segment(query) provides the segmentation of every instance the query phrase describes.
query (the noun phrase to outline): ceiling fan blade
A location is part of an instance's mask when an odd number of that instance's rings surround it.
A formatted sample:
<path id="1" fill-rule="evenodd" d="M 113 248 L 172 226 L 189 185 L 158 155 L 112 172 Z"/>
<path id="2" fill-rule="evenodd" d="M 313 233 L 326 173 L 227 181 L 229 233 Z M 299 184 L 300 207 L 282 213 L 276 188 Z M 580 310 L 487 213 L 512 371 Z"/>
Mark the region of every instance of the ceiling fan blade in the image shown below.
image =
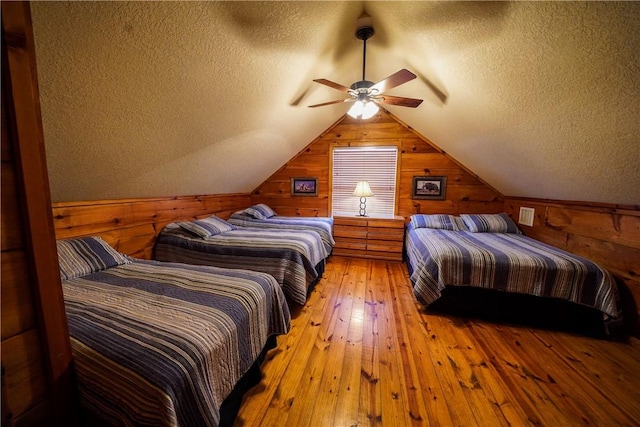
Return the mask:
<path id="1" fill-rule="evenodd" d="M 331 81 L 326 79 L 314 79 L 313 81 L 330 87 L 344 92 L 348 92 L 349 88 L 340 84 Z"/>
<path id="2" fill-rule="evenodd" d="M 416 75 L 406 69 L 402 69 L 381 81 L 372 86 L 371 89 L 372 91 L 377 90 L 377 93 L 382 93 L 390 89 L 398 86 L 411 80 L 416 78 Z"/>
<path id="3" fill-rule="evenodd" d="M 353 98 L 349 98 L 347 99 L 337 100 L 323 103 L 311 105 L 307 106 L 310 108 L 320 107 L 323 106 L 335 104 L 339 103 L 350 102 L 354 101 L 354 99 Z"/>
<path id="4" fill-rule="evenodd" d="M 405 107 L 415 108 L 419 106 L 424 100 L 411 98 L 393 96 L 385 95 L 381 95 L 380 98 L 376 98 L 375 101 L 381 104 L 395 105 Z"/>

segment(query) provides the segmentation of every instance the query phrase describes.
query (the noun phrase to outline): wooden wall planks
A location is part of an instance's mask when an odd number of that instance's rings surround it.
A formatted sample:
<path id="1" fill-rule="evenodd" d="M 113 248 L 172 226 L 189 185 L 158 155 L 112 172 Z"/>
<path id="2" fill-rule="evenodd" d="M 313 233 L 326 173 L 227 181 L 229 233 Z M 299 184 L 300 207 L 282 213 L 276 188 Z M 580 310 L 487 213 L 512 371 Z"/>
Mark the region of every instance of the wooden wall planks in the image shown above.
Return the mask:
<path id="1" fill-rule="evenodd" d="M 1 204 L 2 322 L 2 425 L 75 425 L 75 404 L 71 371 L 71 352 L 57 261 L 51 215 L 49 189 L 43 140 L 32 28 L 28 2 L 2 2 L 2 58 L 1 171 L 2 185 Z"/>
<path id="2" fill-rule="evenodd" d="M 626 307 L 626 315 L 635 335 L 640 334 L 638 323 L 640 300 L 640 208 L 633 206 L 623 206 L 595 203 L 582 203 L 507 197 L 503 208 L 513 219 L 518 219 L 520 206 L 535 208 L 534 227 L 519 225 L 525 235 L 595 261 L 611 272 L 622 286 L 623 303 Z"/>
<path id="3" fill-rule="evenodd" d="M 330 216 L 330 168 L 332 148 L 338 146 L 363 145 L 393 145 L 399 147 L 398 193 L 397 214 L 407 218 L 414 213 L 486 213 L 499 212 L 504 208 L 501 194 L 489 186 L 425 138 L 382 109 L 373 119 L 362 122 L 345 115 L 252 192 L 251 203 L 266 203 L 281 215 L 318 216 Z M 415 200 L 411 199 L 413 176 L 448 176 L 447 199 L 441 201 Z M 298 197 L 290 195 L 290 178 L 300 176 L 318 177 L 318 197 Z"/>
<path id="4" fill-rule="evenodd" d="M 148 259 L 152 257 L 153 244 L 157 235 L 166 224 L 176 221 L 201 218 L 214 214 L 226 219 L 234 212 L 249 206 L 251 197 L 247 194 L 227 194 L 223 195 L 189 196 L 92 201 L 53 203 L 53 211 L 54 225 L 57 239 L 95 235 L 99 235 L 119 251 L 138 258 Z"/>

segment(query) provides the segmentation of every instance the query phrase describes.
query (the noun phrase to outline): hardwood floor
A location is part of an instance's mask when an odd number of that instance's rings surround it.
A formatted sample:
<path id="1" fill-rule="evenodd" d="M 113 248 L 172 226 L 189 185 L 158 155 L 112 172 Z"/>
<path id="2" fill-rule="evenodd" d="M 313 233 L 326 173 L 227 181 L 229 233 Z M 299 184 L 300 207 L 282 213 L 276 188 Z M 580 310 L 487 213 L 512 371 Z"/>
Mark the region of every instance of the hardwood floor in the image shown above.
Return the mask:
<path id="1" fill-rule="evenodd" d="M 586 425 L 607 426 L 640 426 L 640 343 L 636 338 L 626 342 L 614 342 L 572 334 L 426 313 L 412 295 L 405 264 L 333 256 L 306 305 L 294 311 L 291 331 L 278 339 L 278 346 L 270 351 L 263 367 L 263 381 L 246 394 L 234 426 L 428 426 L 470 426 L 529 425 L 562 426 Z"/>

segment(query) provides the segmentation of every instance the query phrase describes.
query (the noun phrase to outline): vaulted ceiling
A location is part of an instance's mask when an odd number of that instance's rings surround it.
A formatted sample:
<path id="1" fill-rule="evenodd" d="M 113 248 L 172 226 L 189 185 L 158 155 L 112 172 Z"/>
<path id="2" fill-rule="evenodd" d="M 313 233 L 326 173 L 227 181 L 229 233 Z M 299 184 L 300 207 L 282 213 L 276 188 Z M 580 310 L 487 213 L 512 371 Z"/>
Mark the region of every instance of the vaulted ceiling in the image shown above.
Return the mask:
<path id="1" fill-rule="evenodd" d="M 52 197 L 56 201 L 249 192 L 346 113 L 349 103 L 309 109 L 308 105 L 342 98 L 342 93 L 311 81 L 322 77 L 346 86 L 362 78 L 362 42 L 355 37 L 355 21 L 364 11 L 373 18 L 376 35 L 367 42 L 366 78 L 376 82 L 405 67 L 419 77 L 387 94 L 425 99 L 417 109 L 390 106 L 386 109 L 455 158 L 504 195 L 640 205 L 640 2 L 188 2 L 35 2 L 31 3 L 43 123 Z"/>

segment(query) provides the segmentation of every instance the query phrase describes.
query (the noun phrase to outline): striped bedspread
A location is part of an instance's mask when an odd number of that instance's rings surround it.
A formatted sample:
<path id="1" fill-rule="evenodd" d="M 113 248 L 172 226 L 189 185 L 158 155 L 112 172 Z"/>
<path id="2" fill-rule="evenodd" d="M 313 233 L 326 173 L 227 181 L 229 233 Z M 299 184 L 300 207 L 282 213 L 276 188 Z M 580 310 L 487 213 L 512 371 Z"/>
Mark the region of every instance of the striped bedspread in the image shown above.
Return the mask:
<path id="1" fill-rule="evenodd" d="M 308 289 L 319 276 L 315 266 L 322 265 L 328 254 L 318 233 L 312 231 L 290 230 L 237 229 L 214 235 L 204 240 L 174 224 L 169 224 L 160 233 L 154 246 L 154 258 L 161 261 L 180 262 L 236 269 L 247 269 L 271 274 L 281 284 L 286 295 L 293 301 L 301 305 L 306 302 Z"/>
<path id="2" fill-rule="evenodd" d="M 330 253 L 335 245 L 335 241 L 333 237 L 333 218 L 329 217 L 294 217 L 277 215 L 266 219 L 256 219 L 242 210 L 231 215 L 228 222 L 237 226 L 244 227 L 268 229 L 276 230 L 280 229 L 285 230 L 309 230 L 316 231 L 321 237 L 328 253 Z"/>
<path id="3" fill-rule="evenodd" d="M 603 312 L 613 325 L 621 322 L 622 314 L 619 304 L 618 290 L 614 280 L 608 272 L 589 260 L 569 253 L 522 235 L 502 233 L 473 233 L 465 231 L 452 231 L 424 228 L 418 228 L 407 231 L 406 249 L 410 272 L 416 298 L 427 305 L 438 299 L 445 286 L 453 285 L 481 287 L 517 293 L 558 298 L 593 307 Z"/>
<path id="4" fill-rule="evenodd" d="M 266 219 L 257 219 L 241 211 L 232 214 L 227 221 L 239 227 L 260 228 L 274 230 L 312 230 L 319 234 L 325 247 L 326 251 L 330 254 L 336 242 L 333 238 L 333 218 L 327 217 L 316 217 L 284 216 L 277 215 Z"/>
<path id="5" fill-rule="evenodd" d="M 259 356 L 269 336 L 289 332 L 290 313 L 280 287 L 271 276 L 261 273 L 145 261 L 134 262 L 62 282 L 81 402 L 85 408 L 114 425 L 183 426 L 218 426 L 220 417 L 220 406 L 237 382 Z"/>

